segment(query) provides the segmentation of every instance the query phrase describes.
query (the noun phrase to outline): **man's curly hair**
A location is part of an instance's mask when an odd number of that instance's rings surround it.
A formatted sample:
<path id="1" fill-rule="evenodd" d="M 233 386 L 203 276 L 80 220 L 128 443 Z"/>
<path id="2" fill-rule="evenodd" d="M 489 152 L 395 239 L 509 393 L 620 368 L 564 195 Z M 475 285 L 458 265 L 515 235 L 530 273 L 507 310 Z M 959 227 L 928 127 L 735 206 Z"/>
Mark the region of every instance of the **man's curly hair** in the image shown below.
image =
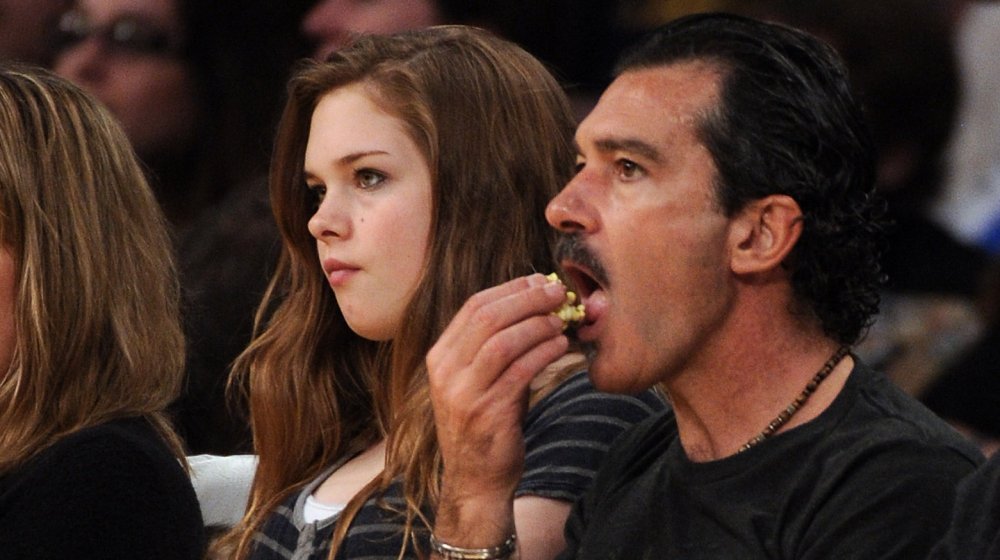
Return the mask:
<path id="1" fill-rule="evenodd" d="M 852 93 L 844 65 L 834 50 L 814 37 L 789 27 L 726 14 L 700 14 L 679 19 L 654 31 L 623 56 L 616 73 L 698 60 L 715 66 L 721 73 L 719 105 L 702 115 L 697 129 L 717 168 L 716 195 L 723 212 L 732 216 L 750 202 L 776 193 L 795 198 L 803 212 L 803 233 L 784 265 L 789 272 L 799 312 L 816 316 L 826 334 L 844 344 L 854 343 L 866 332 L 879 308 L 879 289 L 885 279 L 878 260 L 881 256 L 884 206 L 874 195 L 875 155 L 872 140 L 859 104 Z"/>

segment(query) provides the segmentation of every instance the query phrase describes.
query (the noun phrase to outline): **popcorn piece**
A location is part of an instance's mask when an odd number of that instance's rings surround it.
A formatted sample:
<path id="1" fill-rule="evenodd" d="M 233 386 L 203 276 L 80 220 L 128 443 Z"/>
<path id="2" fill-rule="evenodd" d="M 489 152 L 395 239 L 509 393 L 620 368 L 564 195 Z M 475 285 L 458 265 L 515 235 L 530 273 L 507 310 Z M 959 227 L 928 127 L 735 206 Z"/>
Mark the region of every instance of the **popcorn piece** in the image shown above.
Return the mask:
<path id="1" fill-rule="evenodd" d="M 563 321 L 563 330 L 566 330 L 571 323 L 577 323 L 583 320 L 585 316 L 585 307 L 583 303 L 574 305 L 577 299 L 577 295 L 571 291 L 566 291 L 566 299 L 560 308 L 553 313 Z M 556 282 L 563 283 L 557 274 L 553 272 L 545 276 L 549 282 Z"/>

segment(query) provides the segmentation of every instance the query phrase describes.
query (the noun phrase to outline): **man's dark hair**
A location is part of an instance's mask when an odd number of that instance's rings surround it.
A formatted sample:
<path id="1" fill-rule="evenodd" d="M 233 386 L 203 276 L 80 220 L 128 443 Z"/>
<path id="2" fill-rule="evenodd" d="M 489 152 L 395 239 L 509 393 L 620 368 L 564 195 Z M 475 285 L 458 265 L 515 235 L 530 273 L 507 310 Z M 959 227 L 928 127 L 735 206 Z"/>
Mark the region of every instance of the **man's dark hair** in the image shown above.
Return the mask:
<path id="1" fill-rule="evenodd" d="M 819 319 L 825 334 L 845 344 L 856 342 L 870 325 L 879 306 L 879 288 L 884 278 L 880 264 L 883 205 L 874 201 L 875 156 L 871 137 L 841 61 L 832 48 L 810 35 L 791 28 L 734 15 L 714 13 L 682 17 L 651 32 L 622 56 L 615 73 L 619 73 L 699 60 L 712 65 L 721 72 L 719 106 L 701 116 L 697 131 L 717 166 L 716 197 L 723 211 L 731 217 L 748 203 L 772 194 L 785 194 L 796 200 L 804 213 L 803 234 L 785 262 L 799 306 Z"/>

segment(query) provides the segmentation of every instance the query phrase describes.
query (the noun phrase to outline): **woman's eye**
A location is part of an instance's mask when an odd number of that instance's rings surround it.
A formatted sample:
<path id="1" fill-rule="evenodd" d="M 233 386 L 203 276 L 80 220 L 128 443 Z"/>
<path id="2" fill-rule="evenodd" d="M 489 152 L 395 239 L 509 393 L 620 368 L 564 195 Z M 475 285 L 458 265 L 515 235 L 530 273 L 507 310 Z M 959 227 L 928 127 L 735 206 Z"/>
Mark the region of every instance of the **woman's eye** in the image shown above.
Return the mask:
<path id="1" fill-rule="evenodd" d="M 357 183 L 360 188 L 365 189 L 370 189 L 375 188 L 382 184 L 387 179 L 385 175 L 377 171 L 369 169 L 360 169 L 355 174 Z"/>

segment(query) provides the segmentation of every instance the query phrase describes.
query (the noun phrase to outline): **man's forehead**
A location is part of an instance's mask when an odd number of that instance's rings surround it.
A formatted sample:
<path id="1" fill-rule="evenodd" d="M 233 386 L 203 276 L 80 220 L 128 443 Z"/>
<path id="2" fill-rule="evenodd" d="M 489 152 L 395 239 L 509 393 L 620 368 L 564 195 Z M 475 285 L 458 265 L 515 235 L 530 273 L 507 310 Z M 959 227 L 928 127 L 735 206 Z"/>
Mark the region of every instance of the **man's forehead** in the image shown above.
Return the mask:
<path id="1" fill-rule="evenodd" d="M 720 74 L 716 66 L 705 62 L 694 61 L 632 70 L 623 73 L 613 81 L 602 96 L 595 110 L 600 107 L 602 103 L 614 105 L 615 111 L 630 107 L 656 114 L 670 113 L 676 118 L 689 118 L 713 106 L 718 98 Z"/>
<path id="2" fill-rule="evenodd" d="M 606 90 L 593 110 L 580 125 L 577 136 L 578 142 L 604 143 L 620 143 L 638 140 L 653 142 L 659 137 L 695 132 L 694 127 L 717 103 L 720 74 L 715 66 L 701 62 L 687 62 L 628 71 L 620 75 Z"/>

